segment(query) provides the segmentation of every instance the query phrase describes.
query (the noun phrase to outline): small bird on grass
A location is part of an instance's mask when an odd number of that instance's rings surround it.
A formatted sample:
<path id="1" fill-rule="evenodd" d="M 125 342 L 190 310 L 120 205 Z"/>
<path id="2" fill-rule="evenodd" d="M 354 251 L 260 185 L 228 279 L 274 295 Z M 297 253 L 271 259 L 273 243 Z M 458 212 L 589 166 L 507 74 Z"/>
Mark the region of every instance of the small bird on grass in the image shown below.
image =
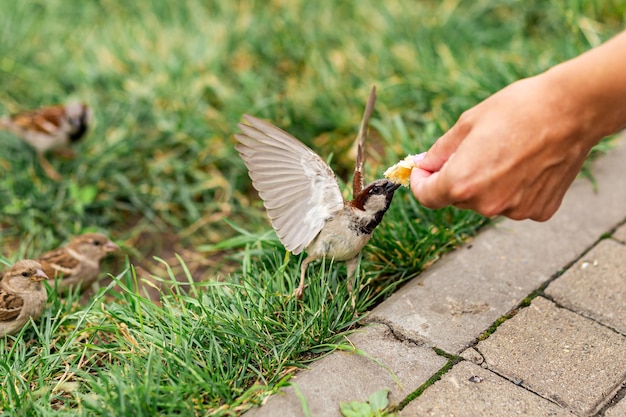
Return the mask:
<path id="1" fill-rule="evenodd" d="M 36 110 L 20 113 L 11 116 L 0 118 L 0 127 L 13 133 L 21 138 L 36 150 L 38 159 L 47 176 L 56 181 L 62 179 L 60 175 L 45 157 L 45 153 L 51 150 L 65 148 L 81 139 L 86 132 L 91 121 L 91 109 L 84 103 L 70 103 L 72 104 L 43 107 Z"/>
<path id="2" fill-rule="evenodd" d="M 37 261 L 30 260 L 19 260 L 11 267 L 2 273 L 0 284 L 0 337 L 7 335 L 12 335 L 20 331 L 30 318 L 37 319 L 42 313 L 47 300 L 47 293 L 42 281 L 48 278 Z"/>
<path id="3" fill-rule="evenodd" d="M 70 288 L 79 287 L 81 292 L 87 289 L 96 281 L 100 272 L 100 261 L 110 253 L 116 251 L 120 248 L 102 233 L 87 233 L 74 238 L 65 246 L 46 253 L 38 259 L 45 273 L 52 279 L 57 278 L 57 290 L 61 293 L 67 292 Z"/>
<path id="4" fill-rule="evenodd" d="M 303 293 L 307 266 L 310 262 L 325 257 L 340 261 L 347 261 L 348 287 L 351 291 L 359 254 L 371 237 L 390 205 L 395 191 L 400 185 L 386 179 L 379 179 L 365 186 L 363 181 L 364 143 L 368 124 L 376 99 L 375 88 L 372 88 L 357 138 L 357 154 L 353 182 L 353 201 L 345 201 L 334 173 L 321 157 L 297 139 L 286 132 L 264 121 L 248 115 L 243 115 L 248 124 L 238 124 L 241 133 L 234 135 L 239 142 L 236 148 L 247 166 L 254 187 L 262 198 L 273 227 L 286 249 L 297 255 L 306 249 L 308 255 L 302 263 L 300 282 L 293 295 L 300 299 Z"/>

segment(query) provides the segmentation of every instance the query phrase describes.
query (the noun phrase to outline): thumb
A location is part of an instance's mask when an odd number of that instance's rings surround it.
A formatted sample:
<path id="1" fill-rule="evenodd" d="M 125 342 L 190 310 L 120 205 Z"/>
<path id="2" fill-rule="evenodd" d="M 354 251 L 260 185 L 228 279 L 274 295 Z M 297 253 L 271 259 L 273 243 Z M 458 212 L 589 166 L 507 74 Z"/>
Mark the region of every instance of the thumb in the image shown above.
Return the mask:
<path id="1" fill-rule="evenodd" d="M 432 173 L 419 168 L 414 168 L 411 173 L 410 182 L 410 187 L 414 195 L 421 204 L 429 208 L 434 209 L 441 208 L 453 204 L 449 195 L 448 177 L 446 170 Z"/>

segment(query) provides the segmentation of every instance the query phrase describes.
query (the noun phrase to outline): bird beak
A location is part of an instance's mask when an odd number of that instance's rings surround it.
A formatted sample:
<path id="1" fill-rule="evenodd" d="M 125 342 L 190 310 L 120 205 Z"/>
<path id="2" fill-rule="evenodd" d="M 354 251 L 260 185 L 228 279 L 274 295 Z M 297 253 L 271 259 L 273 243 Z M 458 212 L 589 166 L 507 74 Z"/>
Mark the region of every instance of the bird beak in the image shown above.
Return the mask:
<path id="1" fill-rule="evenodd" d="M 42 269 L 37 269 L 35 273 L 31 278 L 31 281 L 37 282 L 49 279 L 49 277 L 44 273 Z"/>
<path id="2" fill-rule="evenodd" d="M 390 182 L 385 186 L 386 188 L 386 192 L 393 192 L 401 186 L 401 184 L 392 182 Z"/>
<path id="3" fill-rule="evenodd" d="M 108 252 L 113 252 L 119 250 L 119 246 L 112 242 L 113 241 L 108 241 L 105 246 L 105 251 Z"/>

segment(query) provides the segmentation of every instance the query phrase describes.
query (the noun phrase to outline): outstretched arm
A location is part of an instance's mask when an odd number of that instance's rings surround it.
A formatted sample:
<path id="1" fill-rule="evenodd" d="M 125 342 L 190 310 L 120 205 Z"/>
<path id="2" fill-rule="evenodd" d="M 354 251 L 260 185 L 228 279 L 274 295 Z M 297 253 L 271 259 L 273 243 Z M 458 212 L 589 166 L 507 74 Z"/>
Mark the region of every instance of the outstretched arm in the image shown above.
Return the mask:
<path id="1" fill-rule="evenodd" d="M 465 112 L 451 129 L 438 139 L 411 175 L 411 189 L 418 200 L 427 207 L 438 208 L 450 205 L 474 210 L 486 216 L 502 215 L 515 219 L 547 220 L 557 211 L 566 191 L 574 180 L 591 148 L 604 137 L 626 127 L 626 32 L 622 32 L 607 42 L 575 58 L 558 65 L 539 75 L 518 81 L 506 87 Z"/>

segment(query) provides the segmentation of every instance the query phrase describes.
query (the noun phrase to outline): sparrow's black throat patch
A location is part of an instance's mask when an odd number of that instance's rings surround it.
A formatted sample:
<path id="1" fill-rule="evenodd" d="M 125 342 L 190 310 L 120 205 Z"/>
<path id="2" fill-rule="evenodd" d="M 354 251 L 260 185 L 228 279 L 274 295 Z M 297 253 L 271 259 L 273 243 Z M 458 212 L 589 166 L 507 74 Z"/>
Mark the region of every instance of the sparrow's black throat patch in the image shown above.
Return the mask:
<path id="1" fill-rule="evenodd" d="M 386 213 L 387 209 L 380 211 L 375 214 L 373 219 L 368 222 L 355 222 L 351 228 L 360 235 L 365 234 L 372 234 L 375 228 L 379 225 L 382 220 L 385 213 Z"/>
<path id="2" fill-rule="evenodd" d="M 88 128 L 87 113 L 85 110 L 81 115 L 77 125 L 73 125 L 73 129 L 69 135 L 70 142 L 74 143 L 81 139 L 86 132 Z"/>
<path id="3" fill-rule="evenodd" d="M 366 211 L 366 206 L 369 199 L 375 196 L 379 196 L 384 195 L 385 199 L 384 207 L 371 217 L 367 215 L 368 219 L 361 219 L 350 224 L 350 228 L 358 234 L 372 234 L 374 230 L 382 220 L 383 217 L 390 206 L 395 192 L 399 185 L 386 180 L 378 180 L 368 185 L 350 204 L 357 210 Z"/>

